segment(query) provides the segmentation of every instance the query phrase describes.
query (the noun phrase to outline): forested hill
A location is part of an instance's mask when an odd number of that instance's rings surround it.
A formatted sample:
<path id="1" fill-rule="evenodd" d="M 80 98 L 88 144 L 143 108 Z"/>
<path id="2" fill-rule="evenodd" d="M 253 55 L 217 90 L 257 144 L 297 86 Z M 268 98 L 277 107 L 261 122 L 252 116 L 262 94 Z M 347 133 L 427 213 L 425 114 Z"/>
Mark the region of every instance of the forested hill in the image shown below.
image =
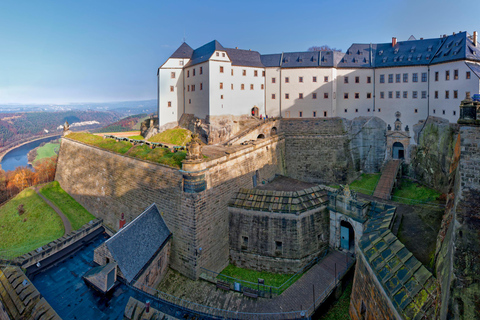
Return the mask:
<path id="1" fill-rule="evenodd" d="M 71 129 L 92 129 L 105 126 L 120 119 L 120 115 L 116 112 L 108 111 L 76 110 L 71 111 L 49 112 L 4 113 L 0 113 L 0 148 L 9 147 L 29 139 L 57 132 L 59 133 L 63 132 L 61 126 L 67 121 L 74 125 Z"/>
<path id="2" fill-rule="evenodd" d="M 95 131 L 104 133 L 109 132 L 125 132 L 129 131 L 140 130 L 141 123 L 146 119 L 148 119 L 150 116 L 146 114 L 139 114 L 124 118 L 114 123 L 109 124 L 109 125 L 98 130 Z"/>

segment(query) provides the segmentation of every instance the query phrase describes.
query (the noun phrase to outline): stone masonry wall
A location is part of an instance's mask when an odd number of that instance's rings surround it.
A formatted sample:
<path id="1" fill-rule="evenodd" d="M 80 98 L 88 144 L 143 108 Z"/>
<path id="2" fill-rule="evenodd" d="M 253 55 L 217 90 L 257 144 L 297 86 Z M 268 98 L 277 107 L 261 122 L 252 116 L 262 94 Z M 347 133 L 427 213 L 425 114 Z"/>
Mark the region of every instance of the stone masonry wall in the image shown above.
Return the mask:
<path id="1" fill-rule="evenodd" d="M 230 223 L 230 254 L 232 263 L 238 266 L 259 270 L 278 272 L 295 273 L 328 246 L 329 233 L 328 211 L 325 206 L 298 215 L 255 211 L 229 207 Z M 281 248 L 279 248 L 277 242 L 281 242 Z"/>
<path id="2" fill-rule="evenodd" d="M 144 291 L 154 294 L 156 293 L 155 289 L 160 282 L 162 280 L 168 269 L 168 265 L 170 253 L 170 242 L 169 240 L 157 255 L 150 263 L 148 267 L 144 270 L 135 283 L 135 287 L 139 288 Z"/>
<path id="3" fill-rule="evenodd" d="M 352 289 L 351 300 L 349 311 L 350 316 L 352 320 L 359 320 L 396 319 L 400 319 L 397 313 L 393 313 L 394 307 L 389 305 L 389 301 L 386 295 L 379 290 L 383 290 L 379 284 L 376 284 L 376 279 L 372 270 L 368 270 L 368 266 L 364 259 L 363 255 L 360 251 L 357 256 L 354 281 Z"/>

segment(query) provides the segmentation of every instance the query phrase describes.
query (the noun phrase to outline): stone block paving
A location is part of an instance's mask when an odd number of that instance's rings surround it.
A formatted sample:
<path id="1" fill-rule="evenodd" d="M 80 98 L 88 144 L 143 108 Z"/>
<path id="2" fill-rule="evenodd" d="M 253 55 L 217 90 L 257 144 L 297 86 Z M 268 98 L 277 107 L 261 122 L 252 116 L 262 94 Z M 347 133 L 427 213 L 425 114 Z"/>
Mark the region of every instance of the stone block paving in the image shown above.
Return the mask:
<path id="1" fill-rule="evenodd" d="M 350 254 L 338 251 L 333 251 L 327 255 L 324 259 L 315 265 L 279 296 L 270 299 L 266 298 L 251 299 L 243 296 L 241 293 L 232 291 L 225 291 L 221 289 L 217 289 L 215 285 L 204 280 L 194 281 L 170 271 L 160 286 L 159 290 L 185 300 L 213 308 L 227 310 L 235 312 L 256 313 L 276 313 L 305 310 L 310 308 L 313 304 L 314 299 L 313 292 L 315 289 L 315 300 L 321 297 L 325 290 L 329 291 L 333 284 L 335 271 L 340 275 L 344 273 L 347 267 L 353 260 Z M 212 309 L 209 311 L 217 313 L 218 311 Z"/>
<path id="2" fill-rule="evenodd" d="M 374 197 L 380 198 L 382 199 L 389 200 L 397 173 L 400 165 L 400 160 L 390 160 L 385 166 L 381 176 L 377 185 L 374 192 Z"/>

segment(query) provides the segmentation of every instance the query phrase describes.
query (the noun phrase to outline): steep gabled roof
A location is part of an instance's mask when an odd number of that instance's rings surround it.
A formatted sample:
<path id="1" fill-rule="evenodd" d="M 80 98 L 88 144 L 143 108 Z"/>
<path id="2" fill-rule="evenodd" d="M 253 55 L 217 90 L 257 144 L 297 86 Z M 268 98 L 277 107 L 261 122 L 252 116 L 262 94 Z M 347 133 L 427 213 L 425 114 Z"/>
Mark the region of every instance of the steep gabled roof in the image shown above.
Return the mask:
<path id="1" fill-rule="evenodd" d="M 194 51 L 187 43 L 183 42 L 181 46 L 169 57 L 172 58 L 191 58 L 193 51 Z"/>
<path id="2" fill-rule="evenodd" d="M 480 61 L 480 51 L 478 46 L 474 46 L 472 41 L 468 36 L 467 32 L 462 32 L 457 34 L 446 37 L 444 42 L 441 48 L 440 48 L 432 61 L 432 64 L 439 63 L 448 62 L 458 60 L 464 60 L 464 59 Z"/>
<path id="3" fill-rule="evenodd" d="M 123 274 L 129 283 L 135 279 L 150 260 L 164 245 L 170 237 L 171 233 L 160 214 L 156 205 L 152 203 L 144 212 L 123 228 L 118 231 L 114 236 L 105 242 Z"/>
<path id="4" fill-rule="evenodd" d="M 186 66 L 190 66 L 198 64 L 203 62 L 208 61 L 215 51 L 226 51 L 225 49 L 218 41 L 214 40 L 194 50 L 190 61 Z"/>
<path id="5" fill-rule="evenodd" d="M 232 65 L 237 66 L 263 67 L 265 66 L 262 63 L 260 53 L 256 51 L 237 49 L 225 48 L 226 51 L 232 63 Z"/>
<path id="6" fill-rule="evenodd" d="M 466 62 L 467 66 L 471 69 L 478 78 L 480 78 L 480 65 L 472 63 Z"/>

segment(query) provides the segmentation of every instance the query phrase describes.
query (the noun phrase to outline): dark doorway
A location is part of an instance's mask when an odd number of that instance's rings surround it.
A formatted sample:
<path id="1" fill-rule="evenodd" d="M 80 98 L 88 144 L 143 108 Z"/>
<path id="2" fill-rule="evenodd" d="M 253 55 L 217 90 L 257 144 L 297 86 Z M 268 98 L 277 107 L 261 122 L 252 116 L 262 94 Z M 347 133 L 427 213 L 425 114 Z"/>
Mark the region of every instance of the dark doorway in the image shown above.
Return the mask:
<path id="1" fill-rule="evenodd" d="M 404 159 L 404 148 L 403 144 L 399 142 L 395 142 L 393 145 L 392 150 L 392 158 L 395 159 Z"/>
<path id="2" fill-rule="evenodd" d="M 264 134 L 259 134 L 257 137 L 257 139 L 264 139 L 265 138 Z"/>
<path id="3" fill-rule="evenodd" d="M 340 234 L 341 238 L 340 245 L 342 249 L 347 250 L 353 249 L 355 245 L 355 239 L 354 230 L 352 226 L 349 222 L 345 221 L 341 221 L 340 229 L 341 233 Z"/>
<path id="4" fill-rule="evenodd" d="M 270 135 L 274 135 L 277 134 L 277 128 L 276 127 L 272 127 L 270 134 Z"/>
<path id="5" fill-rule="evenodd" d="M 259 115 L 259 111 L 258 106 L 257 108 L 256 106 L 252 108 L 251 111 L 251 115 L 255 117 L 258 117 Z"/>

